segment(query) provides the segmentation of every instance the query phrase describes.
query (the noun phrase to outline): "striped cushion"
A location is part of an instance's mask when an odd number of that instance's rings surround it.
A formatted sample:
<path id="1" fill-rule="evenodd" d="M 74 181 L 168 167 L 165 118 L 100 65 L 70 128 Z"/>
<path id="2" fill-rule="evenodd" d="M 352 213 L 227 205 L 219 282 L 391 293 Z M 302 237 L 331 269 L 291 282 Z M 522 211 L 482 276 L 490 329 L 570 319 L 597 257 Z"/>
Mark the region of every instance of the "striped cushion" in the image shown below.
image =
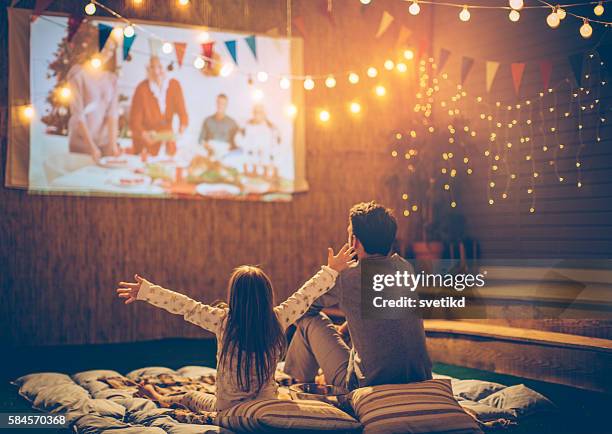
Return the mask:
<path id="1" fill-rule="evenodd" d="M 361 424 L 352 417 L 333 406 L 322 402 L 311 400 L 282 400 L 271 399 L 267 400 L 252 400 L 218 413 L 216 424 L 236 432 L 248 433 L 257 432 L 279 432 L 290 429 L 296 431 L 326 431 L 357 432 L 361 431 Z"/>
<path id="2" fill-rule="evenodd" d="M 349 396 L 350 402 L 358 418 L 364 426 L 364 434 L 374 433 L 378 434 L 391 433 L 440 433 L 465 434 L 482 433 L 475 420 L 464 411 L 453 397 L 450 379 L 435 379 L 412 384 L 384 385 L 356 389 Z"/>

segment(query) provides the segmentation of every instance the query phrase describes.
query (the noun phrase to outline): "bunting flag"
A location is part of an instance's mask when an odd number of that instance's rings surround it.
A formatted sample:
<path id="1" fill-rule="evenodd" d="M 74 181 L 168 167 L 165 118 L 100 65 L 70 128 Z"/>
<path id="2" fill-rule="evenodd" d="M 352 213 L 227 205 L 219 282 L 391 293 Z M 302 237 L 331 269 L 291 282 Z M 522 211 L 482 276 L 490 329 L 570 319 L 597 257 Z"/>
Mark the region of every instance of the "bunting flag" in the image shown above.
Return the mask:
<path id="1" fill-rule="evenodd" d="M 35 21 L 38 17 L 40 15 L 48 8 L 53 1 L 54 0 L 36 0 L 35 6 L 31 17 L 31 22 Z"/>
<path id="2" fill-rule="evenodd" d="M 604 62 L 604 66 L 609 69 L 612 65 L 612 44 L 606 44 L 608 45 L 603 45 L 599 46 L 596 50 L 598 54 L 601 61 Z"/>
<path id="3" fill-rule="evenodd" d="M 229 41 L 225 41 L 225 45 L 233 60 L 236 65 L 238 64 L 237 57 L 236 40 L 227 40 Z"/>
<path id="4" fill-rule="evenodd" d="M 412 32 L 408 27 L 401 25 L 396 43 L 396 47 L 400 47 L 406 43 L 410 38 L 412 34 Z"/>
<path id="5" fill-rule="evenodd" d="M 580 53 L 569 56 L 568 59 L 576 80 L 577 86 L 581 86 L 582 82 L 583 60 L 583 53 Z"/>
<path id="6" fill-rule="evenodd" d="M 209 42 L 203 43 L 201 44 L 202 54 L 205 59 L 205 62 L 207 66 L 209 66 L 211 62 L 213 55 L 215 41 L 211 41 Z"/>
<path id="7" fill-rule="evenodd" d="M 553 63 L 549 60 L 542 60 L 540 63 L 540 71 L 543 87 L 543 89 L 547 89 L 549 86 L 550 80 L 552 73 Z"/>
<path id="8" fill-rule="evenodd" d="M 176 55 L 176 59 L 179 66 L 180 67 L 182 67 L 187 44 L 183 42 L 174 42 L 174 50 Z"/>
<path id="9" fill-rule="evenodd" d="M 486 61 L 486 69 L 485 73 L 486 79 L 486 92 L 490 92 L 491 88 L 500 65 L 500 63 L 495 61 Z"/>
<path id="10" fill-rule="evenodd" d="M 257 61 L 257 52 L 256 39 L 255 35 L 252 35 L 245 38 L 245 41 L 250 50 L 253 55 L 253 56 Z"/>
<path id="11" fill-rule="evenodd" d="M 445 48 L 441 48 L 440 51 L 438 62 L 438 66 L 437 70 L 438 72 L 442 70 L 447 62 L 450 56 L 451 52 Z"/>
<path id="12" fill-rule="evenodd" d="M 130 50 L 137 35 L 135 33 L 133 36 L 129 37 L 124 37 L 123 40 L 123 60 L 127 60 L 129 55 Z"/>
<path id="13" fill-rule="evenodd" d="M 99 35 L 99 50 L 101 51 L 104 47 L 113 30 L 113 27 L 105 24 L 100 23 L 99 25 L 98 23 Z"/>
<path id="14" fill-rule="evenodd" d="M 461 72 L 461 84 L 463 85 L 473 66 L 474 62 L 474 58 L 464 56 L 462 57 Z"/>
<path id="15" fill-rule="evenodd" d="M 518 95 L 524 72 L 526 63 L 512 63 L 511 66 L 511 70 L 515 92 Z"/>
<path id="16" fill-rule="evenodd" d="M 306 30 L 304 20 L 302 16 L 296 16 L 292 21 L 293 26 L 298 30 L 301 36 L 305 38 L 307 33 Z"/>
<path id="17" fill-rule="evenodd" d="M 150 55 L 153 56 L 160 56 L 160 54 L 162 47 L 163 43 L 160 39 L 152 37 L 148 39 L 150 51 Z"/>
<path id="18" fill-rule="evenodd" d="M 385 10 L 382 15 L 378 30 L 376 34 L 376 38 L 379 38 L 387 31 L 394 19 L 394 17 L 389 13 Z"/>
<path id="19" fill-rule="evenodd" d="M 78 31 L 82 22 L 84 21 L 84 17 L 81 13 L 77 15 L 71 15 L 68 20 L 68 30 L 67 39 L 70 43 Z"/>

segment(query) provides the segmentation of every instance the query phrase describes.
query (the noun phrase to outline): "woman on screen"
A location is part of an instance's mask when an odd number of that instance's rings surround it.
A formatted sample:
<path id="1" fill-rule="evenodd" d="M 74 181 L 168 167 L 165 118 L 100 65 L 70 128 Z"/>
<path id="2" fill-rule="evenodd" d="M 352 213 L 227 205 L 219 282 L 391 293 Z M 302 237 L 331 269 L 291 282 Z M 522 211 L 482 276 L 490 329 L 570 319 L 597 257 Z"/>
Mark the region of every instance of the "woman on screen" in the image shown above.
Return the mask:
<path id="1" fill-rule="evenodd" d="M 263 104 L 257 104 L 253 106 L 252 117 L 247 122 L 244 128 L 241 143 L 246 156 L 245 173 L 272 178 L 278 176 L 278 168 L 276 165 L 275 156 L 277 159 L 281 141 L 279 130 L 267 117 Z"/>
<path id="2" fill-rule="evenodd" d="M 118 126 L 118 93 L 115 52 L 118 45 L 112 34 L 107 40 L 102 50 L 98 51 L 98 29 L 89 25 L 83 25 L 73 40 L 73 48 L 77 51 L 75 64 L 71 67 L 67 75 L 67 83 L 70 90 L 70 118 L 68 124 L 68 139 L 70 152 L 90 154 L 97 161 L 103 156 L 116 155 L 120 152 L 117 144 Z"/>

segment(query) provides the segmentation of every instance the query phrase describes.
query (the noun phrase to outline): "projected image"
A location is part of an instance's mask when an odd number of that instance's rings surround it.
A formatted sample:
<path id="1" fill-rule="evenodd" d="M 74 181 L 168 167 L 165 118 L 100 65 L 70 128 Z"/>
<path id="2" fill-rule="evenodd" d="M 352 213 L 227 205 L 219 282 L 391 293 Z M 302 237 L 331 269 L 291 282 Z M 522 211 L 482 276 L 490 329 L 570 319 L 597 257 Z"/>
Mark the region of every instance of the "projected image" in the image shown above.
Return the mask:
<path id="1" fill-rule="evenodd" d="M 291 87 L 279 86 L 281 76 L 291 73 L 291 45 L 289 40 L 157 25 L 128 26 L 113 21 L 93 20 L 82 22 L 77 29 L 68 25 L 68 18 L 44 16 L 31 23 L 30 66 L 30 93 L 35 115 L 31 122 L 29 184 L 31 190 L 159 196 L 164 197 L 224 197 L 260 200 L 288 200 L 295 186 L 294 124 Z"/>

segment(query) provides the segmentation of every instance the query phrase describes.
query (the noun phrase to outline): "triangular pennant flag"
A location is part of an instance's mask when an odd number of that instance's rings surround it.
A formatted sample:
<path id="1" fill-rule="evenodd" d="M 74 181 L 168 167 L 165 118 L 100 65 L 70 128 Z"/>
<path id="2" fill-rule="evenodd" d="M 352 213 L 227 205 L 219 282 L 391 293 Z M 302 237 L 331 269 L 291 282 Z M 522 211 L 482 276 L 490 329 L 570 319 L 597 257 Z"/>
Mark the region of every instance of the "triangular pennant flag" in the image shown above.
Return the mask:
<path id="1" fill-rule="evenodd" d="M 163 42 L 159 39 L 155 37 L 151 37 L 153 38 L 149 38 L 148 43 L 149 41 L 150 55 L 153 56 L 160 56 L 160 54 L 163 44 Z"/>
<path id="2" fill-rule="evenodd" d="M 463 85 L 469 74 L 471 70 L 474 63 L 474 59 L 470 57 L 463 56 L 462 58 L 461 71 L 461 84 Z"/>
<path id="3" fill-rule="evenodd" d="M 511 63 L 511 73 L 512 75 L 514 88 L 517 95 L 519 94 L 520 87 L 522 80 L 525 68 L 526 63 Z"/>
<path id="4" fill-rule="evenodd" d="M 279 30 L 277 27 L 275 27 L 266 31 L 265 34 L 271 36 L 278 36 L 280 35 Z"/>
<path id="5" fill-rule="evenodd" d="M 35 21 L 38 17 L 40 15 L 47 9 L 52 2 L 54 0 L 36 0 L 34 10 L 31 17 L 31 22 Z"/>
<path id="6" fill-rule="evenodd" d="M 440 51 L 437 68 L 437 71 L 441 71 L 443 69 L 449 58 L 451 53 L 450 51 L 444 48 L 441 48 Z"/>
<path id="7" fill-rule="evenodd" d="M 135 39 L 137 35 L 135 33 L 133 36 L 129 37 L 123 37 L 123 60 L 127 59 L 129 55 L 129 52 Z"/>
<path id="8" fill-rule="evenodd" d="M 575 76 L 576 82 L 578 86 L 581 86 L 582 82 L 583 60 L 583 53 L 580 53 L 569 56 L 568 58 L 570 65 Z"/>
<path id="9" fill-rule="evenodd" d="M 612 65 L 612 44 L 605 44 L 607 45 L 602 45 L 597 48 L 596 50 L 598 54 L 600 59 L 604 64 L 603 66 L 605 67 L 609 70 Z"/>
<path id="10" fill-rule="evenodd" d="M 493 83 L 499 68 L 500 64 L 499 62 L 493 61 L 486 61 L 486 68 L 485 72 L 486 84 L 486 92 L 490 92 Z"/>
<path id="11" fill-rule="evenodd" d="M 551 61 L 549 60 L 542 60 L 540 63 L 540 71 L 543 85 L 543 89 L 547 89 L 549 87 L 550 79 L 552 72 L 553 65 Z"/>
<path id="12" fill-rule="evenodd" d="M 99 50 L 101 51 L 104 47 L 106 42 L 110 36 L 113 30 L 113 27 L 105 24 L 100 23 L 99 25 L 98 23 L 99 35 Z"/>
<path id="13" fill-rule="evenodd" d="M 77 15 L 71 15 L 68 20 L 68 28 L 67 41 L 70 43 L 78 31 L 79 28 L 84 19 L 84 17 L 81 13 Z"/>
<path id="14" fill-rule="evenodd" d="M 202 54 L 205 59 L 205 63 L 207 67 L 210 66 L 213 57 L 214 47 L 215 42 L 213 41 L 209 41 L 211 42 L 202 43 L 201 46 L 202 50 Z"/>
<path id="15" fill-rule="evenodd" d="M 237 59 L 236 40 L 227 40 L 229 41 L 225 41 L 225 45 L 233 60 L 236 65 L 238 64 Z"/>
<path id="16" fill-rule="evenodd" d="M 302 16 L 298 16 L 294 18 L 293 17 L 292 25 L 298 30 L 302 37 L 306 37 L 307 32 L 306 31 L 304 20 Z"/>
<path id="17" fill-rule="evenodd" d="M 397 47 L 401 47 L 403 45 L 408 41 L 412 34 L 412 30 L 411 30 L 405 26 L 402 25 L 400 28 L 396 44 Z"/>
<path id="18" fill-rule="evenodd" d="M 376 38 L 380 38 L 388 29 L 392 22 L 393 22 L 394 18 L 390 13 L 385 10 L 382 15 L 378 30 L 376 34 Z"/>
<path id="19" fill-rule="evenodd" d="M 174 48 L 176 56 L 176 60 L 180 68 L 182 66 L 185 53 L 187 44 L 183 42 L 175 42 L 174 44 Z"/>
<path id="20" fill-rule="evenodd" d="M 246 42 L 255 59 L 257 60 L 257 50 L 256 39 L 255 35 L 252 35 L 245 38 L 245 42 Z"/>

